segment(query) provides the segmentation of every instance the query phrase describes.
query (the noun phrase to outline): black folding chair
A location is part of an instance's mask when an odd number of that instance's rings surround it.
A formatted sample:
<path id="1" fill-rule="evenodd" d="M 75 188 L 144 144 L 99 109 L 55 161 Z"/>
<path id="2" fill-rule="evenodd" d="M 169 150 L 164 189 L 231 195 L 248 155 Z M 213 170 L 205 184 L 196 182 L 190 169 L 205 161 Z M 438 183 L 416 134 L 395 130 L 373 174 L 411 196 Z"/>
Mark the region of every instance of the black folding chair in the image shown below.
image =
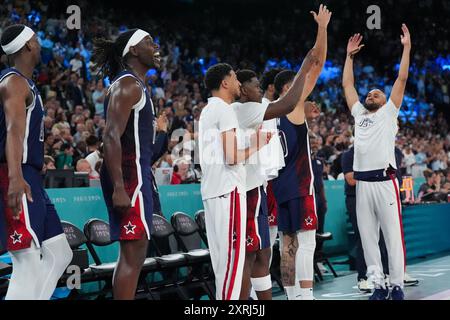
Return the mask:
<path id="1" fill-rule="evenodd" d="M 206 233 L 205 213 L 204 210 L 200 210 L 195 213 L 194 218 L 199 228 L 199 233 L 203 241 L 207 247 L 209 247 L 208 244 Z"/>
<path id="2" fill-rule="evenodd" d="M 184 213 L 180 212 L 175 212 L 171 218 L 171 223 L 175 231 L 175 235 L 178 241 L 179 247 L 184 251 L 188 261 L 193 267 L 191 274 L 199 280 L 204 283 L 204 288 L 210 299 L 215 299 L 214 291 L 208 281 L 214 280 L 214 273 L 212 272 L 211 261 L 209 250 L 204 248 L 202 245 L 202 239 L 200 235 L 199 227 L 195 221 L 191 217 Z"/>
<path id="3" fill-rule="evenodd" d="M 180 250 L 175 234 L 175 231 L 171 224 L 162 216 L 154 214 L 152 219 L 151 240 L 151 244 L 156 254 L 155 258 L 161 268 L 163 277 L 167 287 L 173 287 L 173 293 L 183 300 L 187 300 L 189 298 L 187 293 L 183 286 L 187 283 L 182 279 L 181 274 L 182 269 L 192 266 L 188 261 L 187 255 Z"/>
<path id="4" fill-rule="evenodd" d="M 84 225 L 84 233 L 88 241 L 86 244 L 95 264 L 90 265 L 91 270 L 96 274 L 99 279 L 106 281 L 106 284 L 102 291 L 102 295 L 99 297 L 105 297 L 107 293 L 112 290 L 112 278 L 117 262 L 102 263 L 94 247 L 95 246 L 105 247 L 112 244 L 113 242 L 110 237 L 110 228 L 108 223 L 99 219 L 91 219 Z M 144 286 L 144 297 L 153 299 L 152 293 L 145 280 L 145 275 L 151 272 L 157 271 L 158 265 L 154 258 L 147 258 L 143 265 L 138 285 Z"/>
<path id="5" fill-rule="evenodd" d="M 62 227 L 73 253 L 73 257 L 71 262 L 68 266 L 78 266 L 81 273 L 81 277 L 80 282 L 83 283 L 98 281 L 96 275 L 89 266 L 89 261 L 88 252 L 86 248 L 81 248 L 87 243 L 87 239 L 83 232 L 77 227 L 71 223 L 66 221 L 61 221 Z M 79 290 L 75 289 L 72 289 L 68 299 L 78 299 L 83 297 L 91 296 L 88 294 L 81 294 Z M 63 287 L 67 285 L 67 281 L 71 274 L 65 273 L 61 278 L 58 283 L 58 287 Z"/>
<path id="6" fill-rule="evenodd" d="M 325 263 L 329 268 L 334 277 L 338 277 L 338 276 L 331 263 L 329 260 L 327 255 L 321 249 L 320 251 L 316 250 L 314 254 L 314 267 L 315 273 L 319 281 L 323 281 L 323 275 L 318 265 L 318 263 Z M 332 240 L 333 238 L 332 234 L 329 232 L 325 232 L 327 233 L 320 234 L 316 234 L 316 242 L 318 243 L 322 243 L 326 241 Z"/>

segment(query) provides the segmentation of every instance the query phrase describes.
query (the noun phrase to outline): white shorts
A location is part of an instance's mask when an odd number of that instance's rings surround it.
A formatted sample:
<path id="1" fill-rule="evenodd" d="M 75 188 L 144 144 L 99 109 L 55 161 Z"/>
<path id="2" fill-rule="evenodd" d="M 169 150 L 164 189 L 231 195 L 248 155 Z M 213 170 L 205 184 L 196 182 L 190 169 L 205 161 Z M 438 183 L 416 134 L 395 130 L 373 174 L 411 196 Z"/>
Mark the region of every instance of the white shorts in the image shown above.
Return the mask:
<path id="1" fill-rule="evenodd" d="M 239 194 L 236 190 L 226 195 L 210 199 L 204 200 L 205 220 L 207 237 L 213 269 L 215 274 L 216 296 L 216 300 L 238 300 L 240 295 L 241 286 L 246 250 L 245 251 L 246 222 L 246 199 L 245 195 Z"/>

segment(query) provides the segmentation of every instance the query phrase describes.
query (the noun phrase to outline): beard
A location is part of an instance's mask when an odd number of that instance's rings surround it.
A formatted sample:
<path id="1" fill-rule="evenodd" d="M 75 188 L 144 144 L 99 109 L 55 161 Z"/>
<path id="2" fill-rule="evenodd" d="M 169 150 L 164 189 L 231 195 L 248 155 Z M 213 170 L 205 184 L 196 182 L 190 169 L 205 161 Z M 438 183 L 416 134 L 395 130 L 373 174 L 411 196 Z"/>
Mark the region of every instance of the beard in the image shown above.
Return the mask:
<path id="1" fill-rule="evenodd" d="M 369 111 L 374 111 L 378 110 L 381 106 L 381 105 L 374 103 L 367 103 L 363 105 L 365 106 L 364 107 Z"/>

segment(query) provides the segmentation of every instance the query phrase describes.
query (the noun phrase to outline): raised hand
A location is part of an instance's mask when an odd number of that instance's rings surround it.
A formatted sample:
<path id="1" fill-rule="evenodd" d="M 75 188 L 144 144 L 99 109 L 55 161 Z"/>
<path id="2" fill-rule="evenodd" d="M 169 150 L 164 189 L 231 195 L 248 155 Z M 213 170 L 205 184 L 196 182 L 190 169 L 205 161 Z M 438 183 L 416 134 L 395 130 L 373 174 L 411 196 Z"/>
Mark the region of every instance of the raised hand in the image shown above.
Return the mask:
<path id="1" fill-rule="evenodd" d="M 326 5 L 321 4 L 319 8 L 318 14 L 313 11 L 311 11 L 309 12 L 313 15 L 314 19 L 320 27 L 322 27 L 326 28 L 330 20 L 332 14 L 333 13 L 328 10 Z"/>
<path id="2" fill-rule="evenodd" d="M 411 47 L 411 39 L 409 30 L 406 25 L 407 24 L 402 24 L 402 29 L 403 35 L 400 35 L 402 45 L 406 47 Z"/>
<path id="3" fill-rule="evenodd" d="M 354 35 L 349 39 L 347 47 L 347 56 L 348 54 L 351 58 L 352 57 L 361 50 L 364 46 L 364 44 L 360 44 L 363 38 L 363 36 L 358 33 Z"/>

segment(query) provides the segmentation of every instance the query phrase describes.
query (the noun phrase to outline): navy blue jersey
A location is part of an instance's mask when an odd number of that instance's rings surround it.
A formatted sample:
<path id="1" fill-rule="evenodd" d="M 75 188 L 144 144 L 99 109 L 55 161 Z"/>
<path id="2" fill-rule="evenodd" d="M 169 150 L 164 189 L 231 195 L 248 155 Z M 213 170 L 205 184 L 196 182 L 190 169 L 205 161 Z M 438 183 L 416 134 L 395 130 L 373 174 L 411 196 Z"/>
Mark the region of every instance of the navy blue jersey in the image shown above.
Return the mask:
<path id="1" fill-rule="evenodd" d="M 112 81 L 111 86 L 119 80 L 125 77 L 133 77 L 139 84 L 142 87 L 143 93 L 139 102 L 132 109 L 124 132 L 121 137 L 122 157 L 122 165 L 123 177 L 126 189 L 134 199 L 145 179 L 151 180 L 151 170 L 154 139 L 154 113 L 152 101 L 145 85 L 139 78 L 129 71 L 123 71 Z M 109 92 L 105 98 L 104 107 L 106 120 L 108 122 L 107 113 L 110 95 Z M 107 170 L 103 170 L 103 174 L 108 174 Z"/>
<path id="2" fill-rule="evenodd" d="M 273 190 L 278 203 L 282 203 L 296 198 L 314 194 L 313 180 L 309 142 L 308 133 L 308 128 L 306 122 L 301 125 L 296 125 L 290 122 L 286 116 L 279 118 L 278 125 L 280 140 L 282 145 L 285 158 L 285 167 L 280 170 L 277 178 L 273 180 Z"/>
<path id="3" fill-rule="evenodd" d="M 43 120 L 44 116 L 44 112 L 42 100 L 39 92 L 33 81 L 27 78 L 14 68 L 9 68 L 4 70 L 0 74 L 0 82 L 4 80 L 7 77 L 14 74 L 24 78 L 28 83 L 32 97 L 32 104 L 23 107 L 26 108 L 26 121 L 25 134 L 23 144 L 22 164 L 30 165 L 40 171 L 43 169 L 44 147 L 44 124 Z M 0 163 L 6 163 L 6 138 L 7 132 L 6 128 L 4 106 L 0 100 Z"/>

